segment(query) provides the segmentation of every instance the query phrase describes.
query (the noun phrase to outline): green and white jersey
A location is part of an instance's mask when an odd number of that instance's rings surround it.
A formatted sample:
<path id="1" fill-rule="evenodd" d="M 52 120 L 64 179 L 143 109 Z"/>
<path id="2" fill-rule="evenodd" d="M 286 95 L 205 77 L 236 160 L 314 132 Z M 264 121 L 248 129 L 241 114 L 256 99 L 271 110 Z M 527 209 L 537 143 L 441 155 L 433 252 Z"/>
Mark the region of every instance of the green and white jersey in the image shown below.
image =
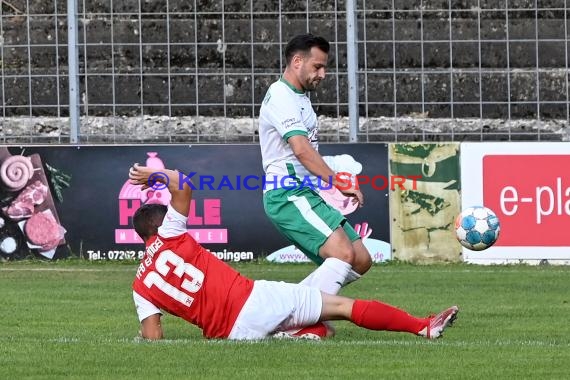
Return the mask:
<path id="1" fill-rule="evenodd" d="M 295 156 L 287 141 L 291 136 L 298 135 L 306 136 L 313 147 L 318 151 L 318 133 L 317 116 L 312 107 L 311 101 L 305 93 L 298 90 L 282 78 L 270 86 L 263 101 L 260 111 L 259 122 L 259 135 L 263 166 L 266 178 L 266 183 L 264 187 L 264 192 L 274 189 L 291 187 L 295 182 L 294 178 L 296 178 L 307 186 L 309 181 L 317 189 L 317 178 L 304 168 Z"/>

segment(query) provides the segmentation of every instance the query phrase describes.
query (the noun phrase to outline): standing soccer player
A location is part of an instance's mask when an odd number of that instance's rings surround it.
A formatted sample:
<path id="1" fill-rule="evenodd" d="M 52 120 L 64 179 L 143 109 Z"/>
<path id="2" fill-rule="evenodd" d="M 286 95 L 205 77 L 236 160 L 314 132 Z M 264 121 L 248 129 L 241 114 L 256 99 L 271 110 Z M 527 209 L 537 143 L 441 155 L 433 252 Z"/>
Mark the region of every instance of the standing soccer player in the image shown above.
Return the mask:
<path id="1" fill-rule="evenodd" d="M 295 36 L 285 48 L 286 68 L 281 78 L 270 86 L 262 103 L 259 119 L 259 134 L 263 165 L 266 180 L 263 197 L 265 212 L 278 230 L 320 267 L 301 282 L 330 294 L 337 294 L 342 286 L 356 280 L 371 268 L 372 260 L 360 237 L 340 212 L 325 202 L 318 194 L 318 188 L 332 179 L 332 185 L 361 205 L 364 201 L 362 193 L 356 188 L 346 189 L 346 183 L 337 182 L 336 174 L 326 163 L 318 152 L 318 132 L 317 117 L 307 93 L 316 89 L 325 76 L 330 45 L 324 38 L 308 34 Z M 313 184 L 308 187 L 307 180 Z"/>

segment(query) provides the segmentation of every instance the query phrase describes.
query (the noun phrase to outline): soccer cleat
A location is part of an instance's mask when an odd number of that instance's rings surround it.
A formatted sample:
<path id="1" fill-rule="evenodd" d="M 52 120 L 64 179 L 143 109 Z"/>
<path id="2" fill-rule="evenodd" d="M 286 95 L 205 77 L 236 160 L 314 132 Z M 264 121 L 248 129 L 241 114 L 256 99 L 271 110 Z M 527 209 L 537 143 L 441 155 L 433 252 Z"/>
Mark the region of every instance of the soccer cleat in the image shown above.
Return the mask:
<path id="1" fill-rule="evenodd" d="M 436 339 L 442 336 L 443 332 L 447 327 L 451 326 L 457 317 L 459 310 L 457 306 L 453 306 L 449 308 L 430 318 L 427 326 L 418 332 L 418 335 L 424 337 L 428 339 Z"/>
<path id="2" fill-rule="evenodd" d="M 274 333 L 272 337 L 276 339 L 282 339 L 303 340 L 311 340 L 320 341 L 321 337 L 318 335 L 312 333 L 296 334 L 295 332 L 295 334 L 288 332 L 279 331 L 279 332 Z"/>
<path id="3" fill-rule="evenodd" d="M 321 340 L 333 336 L 335 332 L 332 326 L 325 322 L 319 322 L 315 324 L 298 330 L 280 331 L 272 335 L 274 338 L 283 339 L 296 339 L 317 340 Z"/>

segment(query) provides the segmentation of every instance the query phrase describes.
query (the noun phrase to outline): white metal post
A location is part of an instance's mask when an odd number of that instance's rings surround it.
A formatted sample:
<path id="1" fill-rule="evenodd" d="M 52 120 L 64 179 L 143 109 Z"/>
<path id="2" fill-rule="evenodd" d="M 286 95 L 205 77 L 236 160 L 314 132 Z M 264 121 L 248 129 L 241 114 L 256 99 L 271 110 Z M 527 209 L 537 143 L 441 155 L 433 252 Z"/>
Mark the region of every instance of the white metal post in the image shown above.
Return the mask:
<path id="1" fill-rule="evenodd" d="M 349 142 L 353 143 L 357 141 L 357 135 L 359 124 L 359 96 L 358 92 L 359 88 L 358 83 L 358 47 L 357 42 L 358 30 L 357 28 L 358 24 L 356 12 L 356 2 L 353 0 L 347 0 L 346 5 L 347 40 L 347 58 L 348 90 L 349 131 Z"/>
<path id="2" fill-rule="evenodd" d="M 79 105 L 80 107 L 79 94 L 79 74 L 78 43 L 78 39 L 77 0 L 68 0 L 67 3 L 68 40 L 68 57 L 69 104 L 70 136 L 70 143 L 78 143 L 80 120 Z"/>

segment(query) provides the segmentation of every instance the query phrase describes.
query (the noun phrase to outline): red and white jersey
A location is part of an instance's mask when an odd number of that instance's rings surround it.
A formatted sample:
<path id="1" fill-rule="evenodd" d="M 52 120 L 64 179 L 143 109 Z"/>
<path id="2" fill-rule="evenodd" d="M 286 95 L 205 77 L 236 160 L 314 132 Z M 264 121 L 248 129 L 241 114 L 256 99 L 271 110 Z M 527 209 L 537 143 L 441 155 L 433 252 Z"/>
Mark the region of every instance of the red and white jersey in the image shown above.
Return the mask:
<path id="1" fill-rule="evenodd" d="M 187 233 L 187 218 L 168 206 L 168 210 L 158 234 L 147 241 L 147 247 L 133 283 L 134 299 L 140 321 L 163 310 L 168 312 L 200 327 L 207 338 L 227 338 L 245 302 L 253 289 L 253 280 L 246 278 L 200 245 Z"/>

